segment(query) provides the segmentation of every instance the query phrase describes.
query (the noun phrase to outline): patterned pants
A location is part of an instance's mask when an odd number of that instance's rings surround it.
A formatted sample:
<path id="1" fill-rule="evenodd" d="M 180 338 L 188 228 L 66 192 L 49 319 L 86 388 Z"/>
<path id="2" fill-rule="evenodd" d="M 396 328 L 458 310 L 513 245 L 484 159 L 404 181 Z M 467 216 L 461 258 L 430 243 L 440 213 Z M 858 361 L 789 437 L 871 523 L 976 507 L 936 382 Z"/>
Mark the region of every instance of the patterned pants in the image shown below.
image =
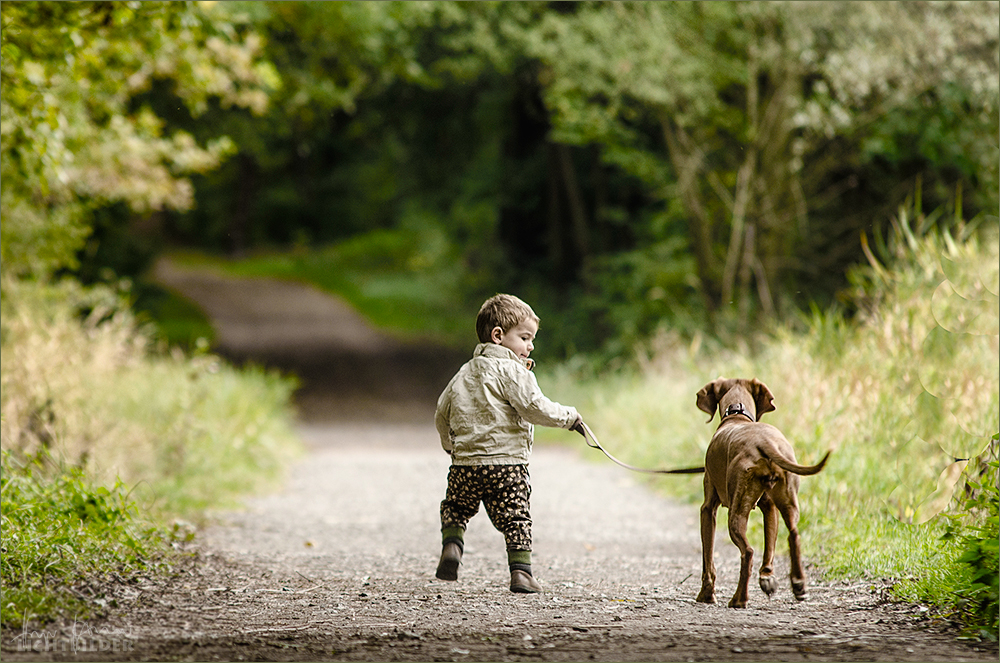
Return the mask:
<path id="1" fill-rule="evenodd" d="M 441 504 L 442 530 L 458 528 L 464 531 L 469 521 L 477 512 L 481 501 L 494 527 L 504 534 L 508 551 L 531 551 L 530 484 L 527 464 L 515 465 L 451 466 L 448 477 L 448 485 L 445 498 Z"/>

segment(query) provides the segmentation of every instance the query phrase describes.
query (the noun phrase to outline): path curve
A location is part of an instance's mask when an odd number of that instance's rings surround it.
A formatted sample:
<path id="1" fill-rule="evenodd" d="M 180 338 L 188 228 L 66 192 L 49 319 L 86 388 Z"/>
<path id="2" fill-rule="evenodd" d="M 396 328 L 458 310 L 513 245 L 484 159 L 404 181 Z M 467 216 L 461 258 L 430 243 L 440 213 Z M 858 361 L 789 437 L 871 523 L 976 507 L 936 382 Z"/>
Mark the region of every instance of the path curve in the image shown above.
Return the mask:
<path id="1" fill-rule="evenodd" d="M 159 283 L 176 291 L 198 304 L 210 316 L 217 333 L 215 352 L 238 364 L 249 362 L 272 367 L 297 376 L 303 384 L 294 397 L 302 419 L 309 422 L 425 421 L 432 416 L 436 396 L 465 359 L 464 353 L 415 341 L 405 342 L 374 328 L 354 312 L 346 302 L 308 285 L 283 280 L 234 278 L 207 268 L 190 268 L 161 258 L 153 273 Z"/>
<path id="2" fill-rule="evenodd" d="M 247 500 L 244 510 L 223 514 L 197 539 L 197 553 L 175 578 L 119 587 L 111 617 L 86 627 L 110 644 L 106 650 L 65 653 L 71 627 L 51 634 L 56 653 L 16 651 L 4 643 L 5 660 L 131 660 L 582 661 L 761 661 L 997 661 L 996 647 L 970 645 L 918 606 L 885 602 L 877 583 L 822 582 L 813 568 L 808 601 L 794 602 L 786 581 L 770 601 L 753 585 L 748 610 L 694 603 L 701 569 L 696 507 L 668 501 L 649 490 L 642 479 L 595 457 L 576 436 L 567 433 L 567 447 L 536 447 L 531 464 L 535 570 L 545 590 L 540 595 L 515 595 L 508 592 L 503 540 L 481 513 L 471 521 L 459 582 L 440 582 L 433 577 L 439 548 L 438 504 L 443 495 L 448 463 L 427 414 L 438 391 L 429 391 L 403 408 L 386 405 L 384 392 L 336 394 L 332 384 L 325 387 L 329 402 L 341 405 L 353 398 L 372 407 L 349 416 L 308 418 L 298 427 L 309 449 L 280 492 Z M 166 280 L 203 305 L 219 326 L 219 339 L 230 356 L 279 363 L 287 350 L 267 346 L 262 337 L 294 339 L 300 348 L 320 340 L 298 336 L 311 324 L 334 340 L 346 334 L 351 356 L 384 363 L 401 383 L 430 386 L 441 377 L 417 363 L 399 362 L 409 351 L 369 328 L 340 303 L 310 288 L 272 281 L 238 281 L 197 269 Z M 731 595 L 738 571 L 736 548 L 720 535 L 718 549 L 719 597 Z M 343 356 L 342 347 L 316 349 L 322 356 Z M 776 573 L 788 577 L 787 558 L 779 558 Z"/>

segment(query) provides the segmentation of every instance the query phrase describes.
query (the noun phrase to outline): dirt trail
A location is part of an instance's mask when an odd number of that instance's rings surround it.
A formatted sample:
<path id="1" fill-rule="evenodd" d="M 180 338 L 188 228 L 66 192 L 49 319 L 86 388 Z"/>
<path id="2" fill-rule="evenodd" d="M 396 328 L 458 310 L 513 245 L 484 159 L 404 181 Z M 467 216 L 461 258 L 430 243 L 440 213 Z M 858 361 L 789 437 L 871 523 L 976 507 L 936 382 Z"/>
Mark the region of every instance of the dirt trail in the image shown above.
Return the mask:
<path id="1" fill-rule="evenodd" d="M 464 353 L 417 343 L 405 343 L 372 327 L 342 301 L 310 286 L 279 280 L 229 278 L 205 269 L 184 269 L 164 260 L 158 263 L 154 274 L 160 283 L 177 290 L 201 306 L 211 317 L 217 332 L 215 351 L 235 363 L 249 362 L 274 367 L 298 376 L 303 384 L 295 398 L 302 420 L 312 422 L 426 421 L 432 416 L 436 396 L 465 359 Z"/>
<path id="2" fill-rule="evenodd" d="M 508 592 L 503 540 L 481 513 L 470 524 L 465 558 L 457 584 L 433 578 L 439 547 L 438 504 L 444 493 L 447 462 L 430 421 L 435 397 L 461 359 L 429 348 L 407 347 L 370 329 L 338 301 L 304 287 L 271 281 L 236 281 L 207 273 L 163 268 L 161 278 L 203 305 L 219 325 L 221 349 L 227 356 L 301 368 L 306 377 L 301 433 L 310 450 L 279 493 L 248 499 L 243 511 L 223 514 L 197 538 L 197 555 L 175 578 L 119 587 L 110 617 L 95 623 L 68 625 L 3 641 L 4 660 L 210 660 L 621 661 L 803 661 L 997 661 L 997 647 L 966 643 L 920 607 L 886 602 L 876 583 L 823 582 L 812 568 L 809 600 L 797 603 L 785 582 L 771 601 L 752 585 L 749 610 L 694 603 L 701 571 L 696 508 L 667 501 L 648 490 L 641 479 L 597 458 L 568 432 L 566 448 L 537 447 L 531 463 L 535 571 L 545 589 L 541 595 L 515 595 Z M 731 595 L 738 571 L 736 548 L 719 535 L 719 597 Z M 777 572 L 787 577 L 787 559 L 779 559 Z"/>

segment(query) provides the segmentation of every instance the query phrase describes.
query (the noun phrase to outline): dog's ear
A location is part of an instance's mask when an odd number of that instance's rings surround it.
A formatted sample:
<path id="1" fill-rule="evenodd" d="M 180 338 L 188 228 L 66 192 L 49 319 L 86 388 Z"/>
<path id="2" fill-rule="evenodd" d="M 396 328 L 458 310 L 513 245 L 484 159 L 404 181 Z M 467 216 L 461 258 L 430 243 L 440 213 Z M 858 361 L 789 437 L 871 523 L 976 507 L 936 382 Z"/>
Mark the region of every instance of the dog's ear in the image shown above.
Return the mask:
<path id="1" fill-rule="evenodd" d="M 697 398 L 696 403 L 698 408 L 711 415 L 707 423 L 711 422 L 715 415 L 718 404 L 718 396 L 716 388 L 718 379 L 705 385 L 702 389 L 697 392 Z"/>
<path id="2" fill-rule="evenodd" d="M 757 379 L 751 380 L 752 392 L 754 396 L 755 406 L 758 422 L 763 414 L 776 410 L 773 403 L 774 397 L 768 387 Z"/>

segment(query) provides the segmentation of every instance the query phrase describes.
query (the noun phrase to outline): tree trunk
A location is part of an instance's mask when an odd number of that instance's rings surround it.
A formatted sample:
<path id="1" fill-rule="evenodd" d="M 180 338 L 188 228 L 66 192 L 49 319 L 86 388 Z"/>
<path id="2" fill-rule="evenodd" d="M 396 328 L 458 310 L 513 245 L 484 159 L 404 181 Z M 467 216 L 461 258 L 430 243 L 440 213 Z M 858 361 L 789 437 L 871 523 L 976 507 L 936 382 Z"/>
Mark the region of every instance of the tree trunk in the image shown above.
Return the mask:
<path id="1" fill-rule="evenodd" d="M 594 192 L 594 201 L 592 219 L 592 231 L 590 249 L 592 253 L 599 255 L 605 252 L 608 246 L 607 225 L 605 218 L 608 198 L 606 175 L 601 159 L 601 148 L 599 144 L 594 144 L 592 151 L 592 184 Z"/>
<path id="2" fill-rule="evenodd" d="M 567 197 L 571 225 L 571 243 L 577 255 L 579 272 L 583 281 L 587 279 L 589 260 L 590 240 L 585 205 L 580 188 L 569 145 L 554 143 L 565 192 Z"/>
<path id="3" fill-rule="evenodd" d="M 675 130 L 666 114 L 661 114 L 660 119 L 662 129 L 670 158 L 678 177 L 677 187 L 682 201 L 688 212 L 688 221 L 689 235 L 696 262 L 696 268 L 701 294 L 710 317 L 717 311 L 720 305 L 720 288 L 713 266 L 711 237 L 712 233 L 712 221 L 704 206 L 698 186 L 697 175 L 701 167 L 702 159 L 700 152 L 686 150 L 682 143 L 691 143 L 680 129 Z"/>
<path id="4" fill-rule="evenodd" d="M 547 172 L 547 182 L 548 204 L 547 203 L 549 257 L 550 263 L 554 268 L 556 274 L 562 274 L 565 269 L 565 258 L 563 248 L 563 240 L 561 226 L 561 210 L 558 179 L 557 175 L 558 169 L 558 161 L 554 144 L 548 143 L 546 148 L 548 165 Z"/>
<path id="5" fill-rule="evenodd" d="M 242 151 L 238 157 L 239 171 L 239 182 L 238 197 L 235 202 L 234 211 L 230 220 L 229 229 L 229 241 L 231 255 L 240 256 L 247 250 L 248 246 L 251 216 L 257 189 L 258 169 L 255 159 L 249 154 Z"/>

